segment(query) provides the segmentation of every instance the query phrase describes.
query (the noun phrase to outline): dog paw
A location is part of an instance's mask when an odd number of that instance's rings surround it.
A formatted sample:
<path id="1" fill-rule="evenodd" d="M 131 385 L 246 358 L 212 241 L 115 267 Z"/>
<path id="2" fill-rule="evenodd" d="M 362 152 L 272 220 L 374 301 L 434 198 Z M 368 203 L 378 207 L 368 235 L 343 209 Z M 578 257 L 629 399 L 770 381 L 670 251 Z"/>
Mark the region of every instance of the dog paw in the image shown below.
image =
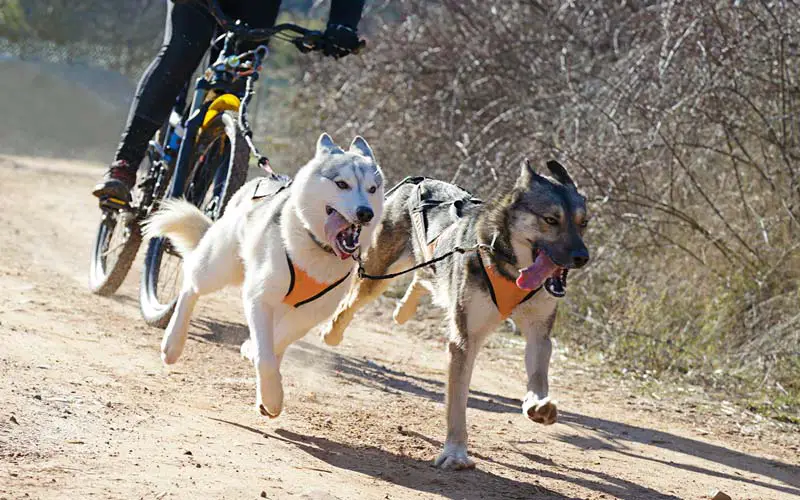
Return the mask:
<path id="1" fill-rule="evenodd" d="M 258 404 L 258 410 L 261 415 L 267 417 L 271 419 L 277 418 L 280 414 L 283 408 L 279 408 L 276 410 L 271 410 L 273 411 L 268 410 L 264 404 Z"/>
<path id="2" fill-rule="evenodd" d="M 283 396 L 281 390 L 281 394 L 269 401 L 268 400 L 260 399 L 257 403 L 257 408 L 260 415 L 273 419 L 278 417 L 282 411 Z"/>
<path id="3" fill-rule="evenodd" d="M 435 459 L 434 464 L 435 466 L 445 470 L 456 470 L 471 469 L 475 467 L 475 462 L 468 456 L 466 446 L 462 445 L 452 446 L 445 444 L 445 447 L 441 454 Z"/>
<path id="4" fill-rule="evenodd" d="M 539 399 L 531 393 L 528 393 L 523 403 L 522 408 L 523 414 L 534 422 L 545 425 L 550 425 L 556 423 L 558 414 L 557 409 L 556 402 L 547 397 Z"/>
<path id="5" fill-rule="evenodd" d="M 162 343 L 161 350 L 161 358 L 164 364 L 171 365 L 176 363 L 182 353 L 183 345 L 176 345 L 170 342 L 166 337 Z"/>
<path id="6" fill-rule="evenodd" d="M 336 346 L 340 344 L 343 339 L 343 333 L 340 329 L 336 328 L 336 324 L 333 320 L 323 328 L 321 332 L 321 337 L 326 344 L 330 346 Z"/>
<path id="7" fill-rule="evenodd" d="M 267 367 L 259 366 L 257 370 L 257 409 L 261 415 L 271 418 L 275 418 L 280 415 L 283 406 L 284 394 L 282 384 L 282 377 L 278 371 Z"/>

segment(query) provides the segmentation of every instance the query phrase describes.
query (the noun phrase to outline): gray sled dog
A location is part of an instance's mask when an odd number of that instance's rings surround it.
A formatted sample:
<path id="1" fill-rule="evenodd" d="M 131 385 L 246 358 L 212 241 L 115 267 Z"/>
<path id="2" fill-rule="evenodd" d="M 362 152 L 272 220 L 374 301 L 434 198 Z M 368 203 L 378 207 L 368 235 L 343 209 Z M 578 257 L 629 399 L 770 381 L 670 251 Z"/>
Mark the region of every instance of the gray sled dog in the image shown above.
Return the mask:
<path id="1" fill-rule="evenodd" d="M 264 177 L 247 182 L 232 198 L 222 217 L 214 224 L 198 209 L 184 200 L 167 200 L 145 225 L 145 235 L 168 237 L 176 250 L 182 255 L 184 279 L 175 310 L 166 329 L 161 346 L 162 359 L 167 364 L 175 363 L 184 349 L 191 313 L 199 297 L 230 285 L 242 285 L 243 305 L 251 337 L 241 346 L 242 355 L 253 362 L 256 372 L 257 390 L 256 407 L 262 415 L 274 418 L 282 412 L 283 398 L 280 365 L 287 347 L 302 337 L 313 327 L 331 316 L 349 288 L 354 265 L 353 254 L 369 245 L 382 214 L 384 201 L 383 176 L 370 147 L 362 137 L 356 137 L 347 151 L 340 149 L 326 133 L 318 139 L 315 157 L 299 170 L 293 181 Z"/>
<path id="2" fill-rule="evenodd" d="M 548 371 L 551 352 L 550 332 L 554 321 L 558 299 L 565 294 L 568 269 L 583 267 L 589 261 L 589 253 L 582 239 L 588 220 L 586 201 L 565 169 L 556 160 L 546 163 L 553 179 L 537 174 L 526 160 L 513 189 L 495 203 L 483 204 L 458 187 L 441 181 L 418 178 L 400 185 L 386 200 L 386 212 L 375 236 L 376 243 L 365 255 L 364 265 L 366 273 L 374 275 L 387 274 L 443 255 L 456 247 L 468 248 L 480 245 L 478 250 L 453 256 L 416 272 L 410 285 L 394 311 L 395 322 L 402 324 L 413 315 L 423 294 L 430 292 L 434 303 L 445 310 L 449 326 L 449 367 L 446 398 L 447 435 L 444 447 L 434 464 L 447 469 L 473 468 L 474 463 L 467 453 L 466 412 L 470 382 L 476 355 L 487 337 L 505 318 L 511 317 L 526 337 L 525 362 L 528 376 L 527 391 L 522 404 L 522 413 L 535 422 L 547 425 L 556 422 L 557 408 L 548 391 Z M 384 291 L 390 282 L 363 280 L 356 284 L 322 334 L 327 344 L 338 345 L 355 312 Z"/>

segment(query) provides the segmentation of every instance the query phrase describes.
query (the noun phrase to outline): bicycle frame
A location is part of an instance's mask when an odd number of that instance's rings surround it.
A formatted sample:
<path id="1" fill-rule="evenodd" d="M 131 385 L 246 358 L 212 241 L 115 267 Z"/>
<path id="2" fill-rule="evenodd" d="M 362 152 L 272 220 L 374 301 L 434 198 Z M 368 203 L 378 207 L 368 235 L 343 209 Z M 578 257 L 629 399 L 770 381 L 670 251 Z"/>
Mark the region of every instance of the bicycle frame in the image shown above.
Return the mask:
<path id="1" fill-rule="evenodd" d="M 209 92 L 217 92 L 234 95 L 239 99 L 239 123 L 245 134 L 248 145 L 257 158 L 260 166 L 269 169 L 267 157 L 259 153 L 252 141 L 252 136 L 247 119 L 247 106 L 254 93 L 254 82 L 258 80 L 260 67 L 268 52 L 266 46 L 260 45 L 255 49 L 236 55 L 232 49 L 240 39 L 257 39 L 263 36 L 239 36 L 239 30 L 229 30 L 218 38 L 215 43 L 224 38 L 224 44 L 216 60 L 207 67 L 203 74 L 195 80 L 190 106 L 182 116 L 182 123 L 184 134 L 176 159 L 169 186 L 166 193 L 166 197 L 178 197 L 182 195 L 189 171 L 189 164 L 197 135 L 213 102 L 207 99 Z M 276 34 L 286 30 L 301 34 L 306 37 L 321 36 L 319 32 L 312 31 L 290 24 L 282 24 L 266 30 L 269 34 Z M 241 84 L 242 78 L 237 78 L 235 73 L 236 67 L 231 67 L 242 61 L 245 57 L 252 58 L 252 69 L 244 77 L 244 90 Z M 172 127 L 168 127 L 164 134 L 167 139 L 172 132 Z M 316 50 L 312 45 L 304 45 L 309 50 Z M 264 32 L 265 30 L 251 30 L 250 32 Z"/>
<path id="2" fill-rule="evenodd" d="M 207 98 L 209 92 L 216 91 L 226 94 L 234 94 L 239 100 L 239 125 L 243 132 L 248 146 L 257 159 L 259 166 L 272 173 L 267 157 L 261 154 L 252 141 L 252 135 L 247 118 L 247 107 L 254 94 L 254 82 L 258 79 L 261 63 L 268 54 L 267 46 L 260 45 L 255 49 L 237 55 L 232 52 L 238 41 L 259 43 L 274 37 L 292 43 L 302 52 L 322 50 L 325 43 L 325 38 L 322 32 L 311 30 L 289 23 L 280 24 L 270 28 L 254 29 L 228 17 L 222 10 L 216 0 L 210 0 L 203 5 L 215 19 L 224 33 L 214 41 L 214 45 L 224 39 L 224 44 L 215 62 L 211 63 L 195 82 L 190 105 L 182 117 L 184 133 L 166 193 L 166 197 L 178 197 L 182 195 L 189 173 L 189 166 L 195 141 L 210 105 Z M 245 78 L 245 88 L 241 91 L 241 84 L 236 88 L 238 63 L 245 57 L 252 57 L 252 69 L 241 76 Z M 175 107 L 184 108 L 186 94 L 182 93 Z M 172 132 L 172 126 L 167 126 L 162 141 L 168 141 Z M 357 52 L 366 45 L 362 39 L 354 52 Z M 155 151 L 162 157 L 164 151 Z M 294 36 L 285 33 L 290 31 Z"/>
<path id="3" fill-rule="evenodd" d="M 219 91 L 233 94 L 241 99 L 242 94 L 233 92 L 229 84 L 224 83 L 223 69 L 216 69 L 213 74 L 214 78 L 210 81 L 205 73 L 196 79 L 193 89 L 192 98 L 190 105 L 184 114 L 183 119 L 184 134 L 179 148 L 169 186 L 166 193 L 166 197 L 177 197 L 182 195 L 189 171 L 189 164 L 198 133 L 211 103 L 206 100 L 210 91 Z M 211 64 L 209 68 L 212 69 L 220 64 L 224 58 L 231 56 L 229 49 L 230 33 L 226 37 L 226 42 L 216 62 Z M 172 132 L 171 127 L 164 136 L 168 137 Z M 241 113 L 247 111 L 240 108 Z"/>

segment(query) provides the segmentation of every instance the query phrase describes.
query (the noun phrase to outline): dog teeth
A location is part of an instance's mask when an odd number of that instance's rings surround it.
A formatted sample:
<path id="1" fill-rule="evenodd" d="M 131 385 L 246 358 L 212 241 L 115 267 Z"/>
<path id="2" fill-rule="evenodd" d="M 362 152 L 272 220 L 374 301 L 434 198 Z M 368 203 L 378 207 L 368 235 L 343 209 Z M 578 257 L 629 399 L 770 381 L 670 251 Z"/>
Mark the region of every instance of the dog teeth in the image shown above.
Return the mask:
<path id="1" fill-rule="evenodd" d="M 555 297 L 564 297 L 566 293 L 565 287 L 565 283 L 561 279 L 557 277 L 549 277 L 545 282 L 544 287 L 548 293 Z"/>

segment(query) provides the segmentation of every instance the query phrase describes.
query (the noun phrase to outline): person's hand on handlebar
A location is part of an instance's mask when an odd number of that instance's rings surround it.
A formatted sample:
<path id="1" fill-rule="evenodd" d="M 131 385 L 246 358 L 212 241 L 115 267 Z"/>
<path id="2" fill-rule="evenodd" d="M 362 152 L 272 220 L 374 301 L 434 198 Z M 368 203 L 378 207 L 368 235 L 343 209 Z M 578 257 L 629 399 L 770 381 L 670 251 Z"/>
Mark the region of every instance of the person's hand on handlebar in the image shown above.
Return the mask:
<path id="1" fill-rule="evenodd" d="M 347 26 L 339 24 L 329 24 L 324 34 L 323 43 L 323 51 L 326 56 L 331 56 L 337 59 L 345 56 L 356 51 L 361 48 L 362 43 L 359 39 L 358 34 L 356 30 Z"/>

